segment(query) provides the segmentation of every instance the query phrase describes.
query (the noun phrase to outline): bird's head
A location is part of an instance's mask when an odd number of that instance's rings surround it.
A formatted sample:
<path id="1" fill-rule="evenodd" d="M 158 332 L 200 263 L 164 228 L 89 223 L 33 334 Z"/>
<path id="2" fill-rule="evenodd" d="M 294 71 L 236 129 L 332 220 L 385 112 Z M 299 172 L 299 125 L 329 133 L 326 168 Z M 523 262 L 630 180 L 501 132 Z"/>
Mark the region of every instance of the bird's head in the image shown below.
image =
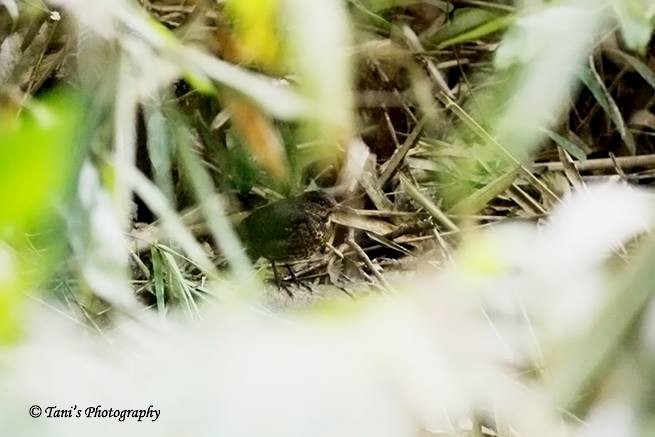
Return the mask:
<path id="1" fill-rule="evenodd" d="M 326 218 L 330 216 L 337 206 L 337 204 L 333 197 L 326 193 L 321 191 L 308 191 L 299 196 L 299 199 L 303 206 L 314 214 Z"/>

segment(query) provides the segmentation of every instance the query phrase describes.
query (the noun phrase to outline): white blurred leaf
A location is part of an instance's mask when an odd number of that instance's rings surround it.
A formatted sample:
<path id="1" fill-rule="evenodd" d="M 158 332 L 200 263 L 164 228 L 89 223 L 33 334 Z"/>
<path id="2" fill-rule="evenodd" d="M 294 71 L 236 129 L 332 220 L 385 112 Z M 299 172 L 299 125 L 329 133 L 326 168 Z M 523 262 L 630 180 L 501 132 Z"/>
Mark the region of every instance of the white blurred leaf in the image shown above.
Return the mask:
<path id="1" fill-rule="evenodd" d="M 112 3 L 118 9 L 125 8 L 128 3 L 124 0 L 116 0 L 109 2 L 102 0 L 95 0 L 91 6 L 88 0 L 49 0 L 52 4 L 66 8 L 74 15 L 81 24 L 87 27 L 105 38 L 111 39 L 117 36 L 118 32 L 115 25 L 115 10 L 112 10 Z"/>
<path id="2" fill-rule="evenodd" d="M 639 435 L 637 423 L 637 418 L 633 407 L 627 402 L 616 401 L 605 402 L 591 412 L 589 417 L 576 435 L 576 437 L 630 437 Z"/>
<path id="3" fill-rule="evenodd" d="M 499 143 L 508 147 L 520 157 L 529 152 L 537 145 L 542 136 L 542 129 L 554 121 L 569 97 L 575 83 L 575 72 L 582 64 L 594 42 L 594 37 L 604 17 L 584 1 L 575 1 L 563 4 L 557 3 L 536 10 L 520 17 L 505 36 L 496 54 L 495 63 L 498 68 L 505 69 L 512 67 L 517 67 L 515 82 L 512 86 L 511 99 L 495 123 L 493 134 Z"/>
<path id="4" fill-rule="evenodd" d="M 207 77 L 218 81 L 252 99 L 264 109 L 281 118 L 294 118 L 306 115 L 306 106 L 304 100 L 291 88 L 260 75 L 218 59 L 192 47 L 187 47 L 182 44 L 165 28 L 152 20 L 132 3 L 125 0 L 95 0 L 90 8 L 87 0 L 52 0 L 55 4 L 65 7 L 76 17 L 81 24 L 109 39 L 116 39 L 135 57 L 135 64 L 147 64 L 141 57 L 143 46 L 147 46 L 160 57 L 159 62 L 151 62 L 149 73 L 155 73 L 155 78 L 167 78 L 172 81 L 171 71 L 182 71 L 197 85 L 212 88 L 206 82 Z M 144 71 L 143 80 L 152 84 L 152 79 Z M 153 85 L 162 85 L 157 79 Z M 149 54 L 150 62 L 155 60 Z"/>
<path id="5" fill-rule="evenodd" d="M 300 85 L 311 106 L 309 110 L 311 116 L 318 125 L 319 137 L 329 144 L 333 144 L 349 138 L 353 130 L 353 114 L 354 102 L 351 90 L 352 65 L 348 50 L 351 44 L 351 33 L 349 21 L 343 0 L 317 0 L 309 2 L 305 0 L 285 0 L 289 37 L 292 44 L 294 70 L 298 72 Z"/>
<path id="6" fill-rule="evenodd" d="M 611 256 L 613 252 L 631 239 L 652 229 L 655 223 L 655 199 L 652 193 L 639 188 L 617 183 L 605 183 L 580 189 L 568 196 L 555 209 L 547 223 L 540 231 L 534 244 L 527 248 L 524 268 L 541 278 L 541 283 L 549 288 L 549 295 L 546 299 L 543 294 L 537 293 L 532 297 L 534 308 L 542 310 L 548 334 L 560 340 L 582 332 L 594 321 L 608 298 L 609 289 L 600 271 L 601 264 Z"/>
<path id="7" fill-rule="evenodd" d="M 622 244 L 634 237 L 650 230 L 655 224 L 655 198 L 649 191 L 621 184 L 607 183 L 576 191 L 555 208 L 550 219 L 541 227 L 525 224 L 503 224 L 470 238 L 458 253 L 456 267 L 453 272 L 472 289 L 481 291 L 485 307 L 493 316 L 494 324 L 513 359 L 524 360 L 530 357 L 538 361 L 543 353 L 541 349 L 550 347 L 584 332 L 597 317 L 609 298 L 607 282 L 601 272 L 601 264 Z M 536 336 L 525 335 L 533 330 Z"/>
<path id="8" fill-rule="evenodd" d="M 119 321 L 104 339 L 83 335 L 56 319 L 36 315 L 32 336 L 24 346 L 3 356 L 4 369 L 0 376 L 0 430 L 6 435 L 33 436 L 72 437 L 126 435 L 152 436 L 213 435 L 226 437 L 295 436 L 339 437 L 407 437 L 422 428 L 447 430 L 478 401 L 486 402 L 500 392 L 507 403 L 519 401 L 510 379 L 491 382 L 498 362 L 484 342 L 486 328 L 457 305 L 444 305 L 448 299 L 433 299 L 429 292 L 376 300 L 362 307 L 348 305 L 353 311 L 335 319 L 316 313 L 272 317 L 242 306 L 220 306 L 209 311 L 204 321 L 185 325 L 170 320 L 156 321 L 145 312 L 134 319 Z M 149 404 L 162 411 L 157 422 L 139 423 L 132 419 L 120 423 L 116 418 L 16 421 L 13 405 L 38 403 L 44 408 L 48 405 L 115 408 L 146 408 Z M 516 420 L 517 429 L 549 429 L 547 424 Z M 425 288 L 432 285 L 428 279 L 415 284 Z"/>
<path id="9" fill-rule="evenodd" d="M 643 189 L 618 183 L 605 183 L 588 187 L 577 191 L 563 200 L 561 205 L 555 209 L 540 237 L 552 250 L 562 254 L 552 260 L 561 266 L 587 264 L 591 265 L 602 261 L 623 243 L 632 238 L 651 229 L 655 222 L 654 195 Z"/>
<path id="10" fill-rule="evenodd" d="M 651 37 L 653 30 L 653 26 L 651 22 L 655 14 L 655 1 L 651 0 L 612 0 L 612 4 L 618 20 L 621 27 L 621 31 L 627 45 L 632 49 L 643 53 Z"/>
<path id="11" fill-rule="evenodd" d="M 76 214 L 69 224 L 72 245 L 75 253 L 79 258 L 83 277 L 94 292 L 103 299 L 123 309 L 132 308 L 136 305 L 133 291 L 127 279 L 128 258 L 127 241 L 122 229 L 120 221 L 109 194 L 101 185 L 97 171 L 90 163 L 84 163 L 80 175 L 78 193 L 81 210 Z"/>
<path id="12" fill-rule="evenodd" d="M 345 164 L 341 170 L 338 181 L 335 187 L 335 192 L 348 193 L 355 189 L 357 183 L 365 169 L 367 161 L 370 155 L 370 150 L 360 137 L 351 139 L 346 145 L 347 151 Z"/>
<path id="13" fill-rule="evenodd" d="M 19 14 L 19 10 L 15 0 L 0 0 L 0 4 L 2 4 L 6 9 L 11 17 L 15 20 L 18 18 Z"/>

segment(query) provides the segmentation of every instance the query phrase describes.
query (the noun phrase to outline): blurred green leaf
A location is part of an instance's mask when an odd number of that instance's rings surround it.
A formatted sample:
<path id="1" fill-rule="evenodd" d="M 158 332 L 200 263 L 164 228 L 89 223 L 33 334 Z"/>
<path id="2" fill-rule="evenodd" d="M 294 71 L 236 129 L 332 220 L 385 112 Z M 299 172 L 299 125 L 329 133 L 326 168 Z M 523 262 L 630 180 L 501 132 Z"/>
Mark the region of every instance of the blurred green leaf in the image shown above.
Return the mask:
<path id="1" fill-rule="evenodd" d="M 570 346 L 569 352 L 558 366 L 553 368 L 553 393 L 558 405 L 578 415 L 586 407 L 591 397 L 583 395 L 588 389 L 593 380 L 613 365 L 620 356 L 617 352 L 628 340 L 635 322 L 644 312 L 653 296 L 652 273 L 655 262 L 655 243 L 650 240 L 619 278 L 613 293 L 586 334 Z"/>
<path id="2" fill-rule="evenodd" d="M 23 296 L 11 289 L 7 290 L 0 289 L 0 345 L 5 344 L 10 344 L 16 341 L 20 335 L 20 314 L 22 313 L 23 301 Z"/>
<path id="3" fill-rule="evenodd" d="M 154 293 L 156 297 L 157 309 L 160 315 L 165 315 L 167 311 L 166 300 L 166 283 L 161 250 L 156 247 L 152 247 L 150 251 L 152 259 L 153 277 L 153 283 Z"/>
<path id="4" fill-rule="evenodd" d="M 437 48 L 442 49 L 458 44 L 476 40 L 481 38 L 506 29 L 513 24 L 516 19 L 515 14 L 500 15 L 480 9 L 475 10 L 461 14 L 455 14 L 455 17 L 451 23 L 444 31 L 443 37 L 439 32 L 432 41 L 437 44 Z"/>
<path id="5" fill-rule="evenodd" d="M 361 2 L 357 0 L 350 0 L 350 2 L 353 6 L 364 14 L 372 24 L 386 31 L 390 31 L 393 26 L 390 22 L 370 9 L 365 5 Z"/>
<path id="6" fill-rule="evenodd" d="M 426 41 L 428 43 L 435 44 L 440 48 L 444 48 L 456 44 L 475 40 L 485 36 L 507 28 L 513 22 L 515 18 L 513 14 L 503 15 L 483 9 L 475 8 L 461 8 L 456 11 L 451 21 L 445 26 Z"/>
<path id="7" fill-rule="evenodd" d="M 150 160 L 155 182 L 164 195 L 173 203 L 175 198 L 174 191 L 174 186 L 172 176 L 172 159 L 175 147 L 174 136 L 172 132 L 172 124 L 164 115 L 158 105 L 152 104 L 145 108 L 145 117 L 147 133 L 147 138 L 148 156 Z"/>
<path id="8" fill-rule="evenodd" d="M 42 280 L 50 264 L 51 252 L 41 250 L 43 244 L 52 243 L 46 235 L 52 228 L 44 226 L 53 221 L 56 215 L 56 205 L 63 200 L 71 184 L 77 155 L 75 136 L 81 119 L 82 107 L 69 93 L 52 94 L 40 101 L 30 101 L 21 114 L 4 113 L 0 121 L 0 200 L 3 206 L 0 210 L 0 286 L 0 344 L 10 343 L 18 337 L 25 290 L 33 286 L 33 282 Z M 28 242 L 26 236 L 28 232 L 38 235 Z"/>
<path id="9" fill-rule="evenodd" d="M 184 75 L 185 80 L 196 90 L 202 94 L 212 96 L 218 95 L 216 88 L 210 80 L 204 75 L 195 71 L 187 70 Z"/>
<path id="10" fill-rule="evenodd" d="M 612 4 L 621 28 L 622 35 L 628 47 L 643 54 L 649 41 L 650 41 L 653 30 L 652 20 L 655 13 L 655 9 L 651 0 L 613 0 Z"/>
<path id="11" fill-rule="evenodd" d="M 358 3 L 375 12 L 379 12 L 390 8 L 410 6 L 410 5 L 424 3 L 420 0 L 351 0 L 352 4 Z M 450 1 L 440 0 L 433 0 L 429 2 L 432 6 L 436 6 L 445 11 L 450 11 L 453 7 Z"/>
<path id="12" fill-rule="evenodd" d="M 520 13 L 504 15 L 498 19 L 512 26 L 505 34 L 495 55 L 494 64 L 497 73 L 483 80 L 490 85 L 478 88 L 473 99 L 461 104 L 441 98 L 442 101 L 459 120 L 448 143 L 465 145 L 471 153 L 468 158 L 457 161 L 455 169 L 441 176 L 441 180 L 448 189 L 444 194 L 446 208 L 464 205 L 468 208 L 479 209 L 489 200 L 509 187 L 513 181 L 512 172 L 518 169 L 534 188 L 552 200 L 557 200 L 557 195 L 527 168 L 530 157 L 543 141 L 544 129 L 555 121 L 575 89 L 574 74 L 587 57 L 591 47 L 588 40 L 604 17 L 594 10 L 583 6 L 569 7 L 557 2 L 551 5 L 526 9 Z M 599 96 L 607 102 L 607 93 L 602 92 L 599 84 L 590 73 L 588 82 L 596 86 Z M 448 43 L 453 43 L 469 37 L 467 32 Z M 624 129 L 626 144 L 630 147 L 630 133 Z M 491 180 L 482 184 L 478 181 L 481 176 Z M 481 146 L 474 150 L 472 144 Z"/>
<path id="13" fill-rule="evenodd" d="M 20 332 L 19 327 L 18 314 L 20 314 L 22 307 L 22 296 L 19 292 L 20 288 L 20 282 L 19 273 L 17 269 L 14 253 L 8 246 L 4 245 L 0 241 L 0 344 L 7 344 L 13 342 L 18 336 Z"/>
<path id="14" fill-rule="evenodd" d="M 474 214 L 484 209 L 490 201 L 509 188 L 519 175 L 518 169 L 512 169 L 499 176 L 491 182 L 476 190 L 468 196 L 464 198 L 449 210 L 462 214 Z"/>
<path id="15" fill-rule="evenodd" d="M 6 114 L 0 121 L 0 196 L 3 206 L 0 210 L 0 230 L 24 230 L 41 222 L 47 215 L 52 213 L 53 202 L 62 196 L 74 162 L 74 138 L 81 108 L 67 95 L 54 95 L 40 102 L 34 102 L 17 118 Z"/>
<path id="16" fill-rule="evenodd" d="M 241 143 L 238 136 L 232 130 L 228 130 L 226 137 L 228 149 L 230 175 L 232 183 L 237 190 L 241 193 L 247 193 L 258 180 L 259 170 L 256 164 L 247 150 Z"/>

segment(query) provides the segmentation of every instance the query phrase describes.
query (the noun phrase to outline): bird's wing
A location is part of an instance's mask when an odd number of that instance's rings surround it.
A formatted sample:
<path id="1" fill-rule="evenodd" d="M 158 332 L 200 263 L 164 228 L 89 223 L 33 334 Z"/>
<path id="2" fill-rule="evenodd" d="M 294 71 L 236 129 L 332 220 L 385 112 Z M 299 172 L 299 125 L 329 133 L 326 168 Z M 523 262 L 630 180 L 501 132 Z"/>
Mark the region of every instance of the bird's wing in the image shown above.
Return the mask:
<path id="1" fill-rule="evenodd" d="M 298 237 L 296 234 L 303 222 L 307 220 L 306 213 L 300 210 L 294 202 L 282 201 L 257 209 L 239 225 L 238 232 L 251 253 L 255 256 L 275 257 L 278 253 L 287 253 L 296 243 Z"/>

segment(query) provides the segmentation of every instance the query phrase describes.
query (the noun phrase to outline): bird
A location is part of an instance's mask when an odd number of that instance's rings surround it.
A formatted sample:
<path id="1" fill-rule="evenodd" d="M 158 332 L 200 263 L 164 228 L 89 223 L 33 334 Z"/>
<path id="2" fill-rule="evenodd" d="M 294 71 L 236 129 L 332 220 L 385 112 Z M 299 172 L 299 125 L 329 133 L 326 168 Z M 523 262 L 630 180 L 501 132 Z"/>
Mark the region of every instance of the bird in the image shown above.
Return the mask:
<path id="1" fill-rule="evenodd" d="M 265 258 L 271 262 L 274 274 L 279 285 L 275 263 L 280 262 L 285 263 L 293 277 L 293 272 L 288 265 L 289 262 L 306 258 L 323 250 L 332 236 L 332 228 L 330 218 L 338 205 L 330 195 L 322 191 L 315 190 L 306 192 L 297 196 L 276 201 L 252 211 L 237 227 L 237 232 L 245 246 L 250 257 L 255 261 L 261 257 Z"/>

